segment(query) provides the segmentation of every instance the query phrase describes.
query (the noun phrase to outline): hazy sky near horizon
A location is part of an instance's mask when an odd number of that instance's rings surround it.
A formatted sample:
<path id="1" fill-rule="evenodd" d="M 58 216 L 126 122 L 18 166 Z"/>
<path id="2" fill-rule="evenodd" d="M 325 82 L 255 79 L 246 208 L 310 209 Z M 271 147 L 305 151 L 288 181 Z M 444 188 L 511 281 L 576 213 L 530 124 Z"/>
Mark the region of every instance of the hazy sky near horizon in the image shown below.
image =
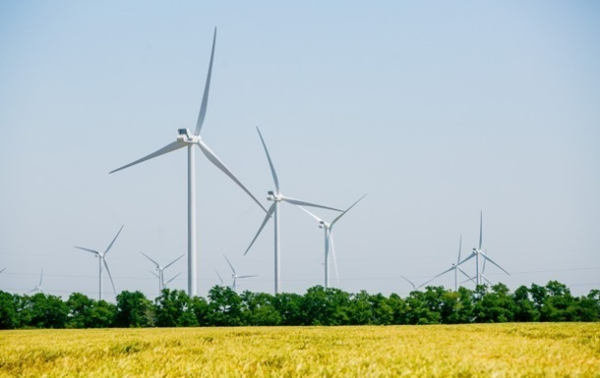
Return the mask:
<path id="1" fill-rule="evenodd" d="M 97 260 L 72 245 L 104 250 L 123 223 L 124 229 L 107 258 L 118 291 L 140 290 L 153 299 L 157 294 L 157 280 L 148 272 L 154 267 L 138 252 L 142 251 L 164 264 L 187 252 L 187 197 L 186 154 L 183 149 L 114 174 L 107 173 L 175 140 L 178 127 L 194 129 L 205 81 L 214 26 L 219 27 L 210 96 L 202 138 L 267 208 L 266 192 L 274 187 L 255 126 L 259 126 L 271 153 L 285 195 L 344 209 L 365 193 L 369 195 L 337 224 L 334 232 L 340 279 L 332 285 L 345 290 L 407 294 L 412 289 L 400 276 L 422 283 L 456 262 L 460 234 L 464 258 L 477 243 L 480 209 L 484 219 L 483 249 L 512 275 L 487 266 L 486 276 L 511 288 L 556 280 L 567 284 L 577 296 L 600 287 L 600 6 L 595 1 L 417 2 L 228 2 L 224 3 L 135 1 L 72 2 L 68 1 L 5 1 L 0 3 L 0 264 L 0 289 L 23 294 L 34 288 L 43 267 L 45 292 L 65 296 L 75 291 L 97 297 Z M 240 290 L 273 292 L 273 227 L 269 224 L 246 257 L 245 250 L 263 219 L 262 210 L 198 151 L 196 155 L 199 250 L 198 293 L 204 296 L 218 281 L 215 268 L 223 278 L 230 276 L 224 253 L 240 273 L 260 275 L 237 283 Z M 282 291 L 301 293 L 323 281 L 323 235 L 316 222 L 297 208 L 282 204 Z M 184 258 L 165 271 L 166 279 L 182 273 L 169 287 L 186 288 L 186 263 Z M 453 288 L 452 273 L 431 283 Z M 114 298 L 106 278 L 104 296 Z M 318 211 L 319 215 L 331 220 L 335 214 Z M 474 273 L 474 263 L 463 268 Z"/>

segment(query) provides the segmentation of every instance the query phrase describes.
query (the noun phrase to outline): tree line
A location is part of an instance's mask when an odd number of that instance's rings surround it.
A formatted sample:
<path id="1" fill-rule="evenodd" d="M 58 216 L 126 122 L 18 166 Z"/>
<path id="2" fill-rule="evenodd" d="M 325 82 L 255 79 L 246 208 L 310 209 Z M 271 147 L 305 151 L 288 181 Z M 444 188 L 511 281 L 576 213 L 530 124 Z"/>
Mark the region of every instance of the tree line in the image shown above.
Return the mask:
<path id="1" fill-rule="evenodd" d="M 190 298 L 184 291 L 166 289 L 152 302 L 143 293 L 124 291 L 117 295 L 115 304 L 102 300 L 94 300 L 81 293 L 72 293 L 65 302 L 61 297 L 39 293 L 29 296 L 0 291 L 0 329 L 41 328 L 169 327 L 206 326 L 246 326 L 361 325 L 446 324 L 513 322 L 553 322 L 600 321 L 600 290 L 591 290 L 588 295 L 575 297 L 563 283 L 551 281 L 545 286 L 522 286 L 511 293 L 504 284 L 478 286 L 473 290 L 462 287 L 455 291 L 438 286 L 429 286 L 423 291 L 412 291 L 405 299 L 397 295 L 370 294 L 365 291 L 351 294 L 336 288 L 310 287 L 305 294 L 284 293 L 275 295 L 245 291 L 239 294 L 228 287 L 216 286 L 211 289 L 207 298 L 199 297 Z"/>

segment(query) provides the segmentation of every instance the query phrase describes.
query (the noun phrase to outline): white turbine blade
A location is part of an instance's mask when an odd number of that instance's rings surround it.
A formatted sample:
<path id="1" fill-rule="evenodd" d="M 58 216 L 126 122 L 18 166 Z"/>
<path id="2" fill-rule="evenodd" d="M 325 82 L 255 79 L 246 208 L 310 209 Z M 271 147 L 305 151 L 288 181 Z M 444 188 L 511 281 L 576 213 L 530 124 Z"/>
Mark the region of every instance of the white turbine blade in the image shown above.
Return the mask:
<path id="1" fill-rule="evenodd" d="M 347 209 L 344 211 L 334 219 L 331 223 L 331 227 L 345 214 L 357 204 L 368 194 L 365 194 L 354 203 Z"/>
<path id="2" fill-rule="evenodd" d="M 457 267 L 459 263 L 461 258 L 461 254 L 462 240 L 462 235 L 460 235 L 459 242 L 458 256 L 457 263 Z"/>
<path id="3" fill-rule="evenodd" d="M 480 232 L 479 241 L 479 245 L 478 249 L 481 250 L 482 246 L 482 210 L 480 213 Z"/>
<path id="4" fill-rule="evenodd" d="M 246 275 L 244 276 L 238 276 L 237 279 L 241 279 L 254 277 L 258 277 L 258 275 Z"/>
<path id="5" fill-rule="evenodd" d="M 102 257 L 103 262 L 109 276 L 113 289 L 114 293 L 116 294 L 116 290 L 111 274 L 107 263 L 105 259 L 103 258 Z"/>
<path id="6" fill-rule="evenodd" d="M 41 270 L 40 279 L 39 283 L 38 288 L 41 288 L 42 284 L 43 276 L 43 267 Z"/>
<path id="7" fill-rule="evenodd" d="M 108 173 L 111 174 L 129 167 L 138 164 L 142 162 L 153 158 L 167 153 L 181 148 L 186 146 L 186 144 L 177 141 L 171 143 L 164 147 L 146 156 L 131 163 L 121 167 Z"/>
<path id="8" fill-rule="evenodd" d="M 342 210 L 335 208 L 325 206 L 312 203 L 292 198 L 283 196 L 281 198 L 282 200 L 295 205 L 302 206 L 308 206 L 326 209 L 335 211 L 342 212 Z"/>
<path id="9" fill-rule="evenodd" d="M 329 233 L 330 237 L 330 244 L 332 253 L 334 269 L 336 276 L 336 282 L 339 287 L 339 274 L 338 270 L 337 259 L 335 249 L 333 234 L 331 229 Z"/>
<path id="10" fill-rule="evenodd" d="M 263 146 L 268 159 L 271 171 L 275 186 L 275 191 L 277 195 L 280 195 L 280 191 L 278 179 L 276 172 L 269 153 L 261 133 L 258 127 L 256 127 Z"/>
<path id="11" fill-rule="evenodd" d="M 437 275 L 432 278 L 434 279 L 443 275 L 455 269 L 455 266 L 452 267 Z"/>
<path id="12" fill-rule="evenodd" d="M 320 218 L 303 207 L 301 206 L 297 206 L 301 209 L 307 213 L 319 222 L 326 223 L 325 221 L 324 221 Z"/>
<path id="13" fill-rule="evenodd" d="M 150 257 L 144 253 L 140 251 L 141 254 L 143 255 L 148 259 L 155 264 L 157 268 L 160 268 L 160 265 L 154 260 Z"/>
<path id="14" fill-rule="evenodd" d="M 482 274 L 481 277 L 487 282 L 491 285 L 493 285 L 493 283 Z"/>
<path id="15" fill-rule="evenodd" d="M 160 276 L 155 273 L 156 272 L 150 271 L 151 274 L 155 276 L 155 277 L 160 279 Z"/>
<path id="16" fill-rule="evenodd" d="M 227 262 L 231 268 L 234 275 L 238 275 L 237 274 L 233 266 L 226 256 L 224 255 L 223 255 L 225 258 Z"/>
<path id="17" fill-rule="evenodd" d="M 414 289 L 416 289 L 416 285 L 411 281 L 407 278 L 401 275 L 402 278 L 410 284 L 413 288 Z"/>
<path id="18" fill-rule="evenodd" d="M 474 253 L 473 252 L 470 256 L 461 261 L 457 264 L 456 265 L 456 266 L 460 266 L 461 265 L 472 258 L 475 257 L 476 254 Z"/>
<path id="19" fill-rule="evenodd" d="M 211 162 L 224 173 L 229 177 L 242 189 L 266 212 L 267 211 L 263 206 L 254 196 L 237 178 L 224 164 L 205 143 L 200 139 L 198 143 L 200 149 Z"/>
<path id="20" fill-rule="evenodd" d="M 163 269 L 166 269 L 167 268 L 176 262 L 184 256 L 183 254 L 177 258 L 164 267 Z"/>
<path id="21" fill-rule="evenodd" d="M 483 261 L 482 272 L 480 273 L 484 274 L 486 267 L 486 261 L 487 261 L 484 257 Z M 487 255 L 487 249 L 484 254 L 485 255 Z"/>
<path id="22" fill-rule="evenodd" d="M 115 237 L 110 244 L 104 253 L 106 255 L 109 251 L 118 237 L 122 230 L 124 226 L 123 224 L 122 226 L 118 232 Z"/>
<path id="23" fill-rule="evenodd" d="M 181 272 L 179 273 L 165 283 L 165 285 L 168 284 L 176 279 L 181 273 Z"/>
<path id="24" fill-rule="evenodd" d="M 217 32 L 217 28 L 215 27 L 209 67 L 204 91 L 201 105 L 199 115 L 196 126 L 195 135 L 199 135 L 206 115 L 211 79 L 213 62 L 215 49 Z"/>
<path id="25" fill-rule="evenodd" d="M 433 278 L 420 285 L 415 288 L 418 289 L 426 285 L 435 279 Z"/>
<path id="26" fill-rule="evenodd" d="M 457 269 L 466 277 L 470 280 L 474 281 L 474 278 L 470 277 L 463 269 L 458 266 L 457 265 Z"/>
<path id="27" fill-rule="evenodd" d="M 215 273 L 216 273 L 219 279 L 222 286 L 224 285 L 223 279 L 222 278 L 216 269 L 215 268 Z"/>
<path id="28" fill-rule="evenodd" d="M 509 274 L 505 269 L 500 266 L 490 258 L 484 254 L 481 256 L 485 259 L 483 260 L 489 260 L 489 262 L 493 264 L 497 267 L 503 271 L 508 275 L 510 276 L 510 272 Z"/>
<path id="29" fill-rule="evenodd" d="M 75 248 L 89 252 L 99 255 L 100 253 L 98 251 L 85 248 L 84 247 L 74 246 Z"/>
<path id="30" fill-rule="evenodd" d="M 271 217 L 271 216 L 274 211 L 276 205 L 275 201 L 270 207 L 258 231 L 248 247 L 244 254 L 245 255 L 246 255 L 258 237 L 268 221 Z"/>
<path id="31" fill-rule="evenodd" d="M 1 270 L 0 269 L 0 273 L 1 273 L 6 270 L 6 267 Z"/>

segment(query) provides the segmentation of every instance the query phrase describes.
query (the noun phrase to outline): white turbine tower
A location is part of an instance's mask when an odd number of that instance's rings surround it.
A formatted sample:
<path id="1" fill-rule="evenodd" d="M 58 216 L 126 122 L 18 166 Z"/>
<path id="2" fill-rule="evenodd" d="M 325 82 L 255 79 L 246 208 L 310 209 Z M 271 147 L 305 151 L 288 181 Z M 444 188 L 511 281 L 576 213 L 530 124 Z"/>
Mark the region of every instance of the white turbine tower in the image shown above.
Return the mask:
<path id="1" fill-rule="evenodd" d="M 169 267 L 184 256 L 183 254 L 165 266 L 162 266 L 150 257 L 144 253 L 140 252 L 143 255 L 153 263 L 156 265 L 156 270 L 158 271 L 159 287 L 159 295 L 165 287 L 164 276 L 164 270 Z"/>
<path id="2" fill-rule="evenodd" d="M 330 223 L 327 222 L 317 216 L 301 206 L 299 207 L 319 222 L 319 228 L 324 230 L 325 245 L 324 260 L 324 286 L 326 290 L 329 286 L 329 253 L 330 248 L 334 256 L 334 262 L 335 260 L 335 251 L 333 235 L 333 226 L 352 208 L 366 196 L 366 193 L 347 209 L 340 214 Z"/>
<path id="3" fill-rule="evenodd" d="M 38 292 L 43 293 L 45 293 L 44 292 L 41 287 L 42 287 L 43 273 L 43 268 L 41 268 L 41 271 L 39 283 L 30 291 L 28 292 L 31 293 Z"/>
<path id="4" fill-rule="evenodd" d="M 226 256 L 224 255 L 225 258 L 231 269 L 233 274 L 232 275 L 233 282 L 232 287 L 233 291 L 237 293 L 237 279 L 242 279 L 254 277 L 257 277 L 257 275 L 250 275 L 238 276 L 233 266 Z"/>
<path id="5" fill-rule="evenodd" d="M 274 293 L 278 295 L 280 288 L 280 231 L 279 224 L 280 220 L 279 203 L 282 201 L 295 205 L 316 207 L 336 211 L 341 211 L 341 210 L 304 201 L 288 197 L 282 195 L 279 186 L 278 178 L 267 148 L 261 133 L 257 126 L 257 130 L 267 157 L 275 186 L 275 191 L 269 191 L 267 199 L 274 202 L 269 208 L 265 217 L 257 233 L 245 252 L 244 255 L 246 255 L 265 226 L 271 216 L 274 215 Z"/>
<path id="6" fill-rule="evenodd" d="M 490 258 L 482 250 L 482 212 L 480 212 L 480 226 L 479 243 L 477 248 L 473 248 L 472 253 L 466 258 L 458 263 L 457 266 L 461 265 L 465 262 L 475 257 L 476 259 L 476 274 L 475 279 L 476 285 L 480 285 L 482 278 L 482 272 L 480 269 L 479 262 L 480 258 L 484 258 L 484 262 L 488 261 L 497 267 L 510 276 L 510 273 L 509 273 Z"/>
<path id="7" fill-rule="evenodd" d="M 458 289 L 458 273 L 459 271 L 470 280 L 474 280 L 458 265 L 460 265 L 462 240 L 462 236 L 461 234 L 459 241 L 459 246 L 458 253 L 457 262 L 452 264 L 450 268 L 435 276 L 431 279 L 424 284 L 426 284 L 443 275 L 451 271 L 454 271 L 455 291 L 459 290 Z"/>
<path id="8" fill-rule="evenodd" d="M 105 259 L 106 255 L 109 251 L 115 242 L 122 230 L 124 226 L 123 224 L 122 226 L 112 241 L 104 252 L 99 252 L 99 251 L 77 246 L 75 248 L 89 252 L 94 254 L 99 260 L 99 300 L 102 300 L 102 276 L 103 264 L 106 269 L 112 285 L 114 293 L 116 294 L 116 290 L 108 265 Z"/>
<path id="9" fill-rule="evenodd" d="M 204 142 L 200 136 L 207 109 L 213 61 L 216 41 L 217 29 L 215 28 L 208 72 L 202 100 L 199 115 L 194 133 L 192 134 L 189 129 L 178 129 L 178 135 L 176 141 L 169 144 L 153 153 L 131 163 L 114 170 L 109 173 L 113 173 L 161 155 L 186 147 L 188 151 L 188 157 L 187 161 L 188 165 L 188 293 L 191 297 L 196 296 L 197 270 L 196 255 L 197 250 L 196 245 L 196 216 L 195 171 L 194 146 L 198 146 L 211 163 L 213 164 L 234 181 L 238 185 L 266 212 L 266 210 L 260 203 L 251 193 L 224 164 Z"/>

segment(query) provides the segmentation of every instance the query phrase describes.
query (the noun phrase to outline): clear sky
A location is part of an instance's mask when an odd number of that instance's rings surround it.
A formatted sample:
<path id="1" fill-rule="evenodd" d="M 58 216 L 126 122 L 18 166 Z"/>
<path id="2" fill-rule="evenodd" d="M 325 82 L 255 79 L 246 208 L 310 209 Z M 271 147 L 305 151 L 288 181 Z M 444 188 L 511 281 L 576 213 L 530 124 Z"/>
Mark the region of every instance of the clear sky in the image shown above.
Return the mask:
<path id="1" fill-rule="evenodd" d="M 340 279 L 334 286 L 347 290 L 407 294 L 412 289 L 399 275 L 421 283 L 456 262 L 459 237 L 463 236 L 463 257 L 477 244 L 480 209 L 484 218 L 484 250 L 513 275 L 488 266 L 486 276 L 511 288 L 559 279 L 579 295 L 600 287 L 600 4 L 596 1 L 410 2 L 249 2 L 51 1 L 0 1 L 0 270 L 0 289 L 22 294 L 34 288 L 44 267 L 44 291 L 67 297 L 73 290 L 97 297 L 97 261 L 72 245 L 104 250 L 123 223 L 123 231 L 107 258 L 118 290 L 140 290 L 153 299 L 158 292 L 152 264 L 139 254 L 141 250 L 164 264 L 187 251 L 187 195 L 186 154 L 183 149 L 109 176 L 108 172 L 174 141 L 178 127 L 195 127 L 208 65 L 213 28 L 219 27 L 209 107 L 201 137 L 262 202 L 274 185 L 255 127 L 260 127 L 273 158 L 284 195 L 344 208 L 365 193 L 369 195 L 336 225 L 335 236 Z M 264 217 L 259 207 L 199 152 L 196 156 L 199 248 L 199 294 L 205 295 L 218 280 L 215 269 L 224 277 L 231 275 L 223 254 L 227 255 L 240 273 L 260 275 L 238 283 L 241 290 L 273 292 L 273 227 L 269 224 L 247 256 L 242 255 Z M 323 234 L 314 220 L 295 207 L 282 204 L 282 291 L 301 293 L 323 281 Z M 186 264 L 183 258 L 164 273 L 167 279 L 182 271 L 170 287 L 185 289 Z M 451 274 L 432 283 L 453 287 Z M 113 298 L 107 279 L 104 296 Z M 329 220 L 333 213 L 317 212 Z M 474 263 L 463 268 L 474 273 Z"/>

